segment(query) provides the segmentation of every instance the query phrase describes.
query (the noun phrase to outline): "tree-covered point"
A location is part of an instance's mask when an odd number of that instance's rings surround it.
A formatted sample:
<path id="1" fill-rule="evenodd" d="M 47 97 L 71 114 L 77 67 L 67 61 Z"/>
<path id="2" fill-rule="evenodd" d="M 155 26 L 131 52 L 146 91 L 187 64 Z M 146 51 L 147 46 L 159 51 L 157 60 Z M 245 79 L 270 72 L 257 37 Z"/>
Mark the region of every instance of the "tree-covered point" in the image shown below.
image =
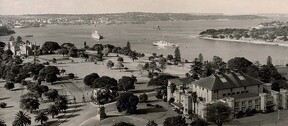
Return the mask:
<path id="1" fill-rule="evenodd" d="M 199 35 L 207 37 L 224 39 L 225 38 L 233 39 L 250 38 L 258 40 L 261 40 L 273 42 L 277 37 L 278 40 L 287 41 L 288 41 L 287 34 L 288 36 L 288 23 L 272 21 L 273 22 L 267 22 L 259 24 L 257 27 L 249 29 L 239 29 L 235 28 L 215 29 L 208 29 L 204 31 L 200 32 L 200 34 Z"/>
<path id="2" fill-rule="evenodd" d="M 0 36 L 4 36 L 8 35 L 15 34 L 15 32 L 16 31 L 12 30 L 6 26 L 0 26 Z"/>

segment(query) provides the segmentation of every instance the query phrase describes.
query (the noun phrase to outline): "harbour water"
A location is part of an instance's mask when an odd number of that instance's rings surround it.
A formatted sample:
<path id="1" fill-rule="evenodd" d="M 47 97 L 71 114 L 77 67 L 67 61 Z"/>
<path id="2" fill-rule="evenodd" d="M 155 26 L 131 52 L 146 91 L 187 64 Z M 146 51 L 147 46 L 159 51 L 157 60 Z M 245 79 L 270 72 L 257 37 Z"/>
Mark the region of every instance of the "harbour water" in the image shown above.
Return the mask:
<path id="1" fill-rule="evenodd" d="M 197 38 L 196 37 L 200 32 L 207 29 L 232 28 L 246 28 L 255 26 L 264 20 L 241 20 L 223 21 L 183 21 L 153 22 L 149 22 L 146 24 L 123 24 L 119 25 L 115 24 L 111 25 L 97 25 L 96 27 L 92 25 L 80 25 L 58 26 L 51 26 L 36 28 L 13 29 L 18 33 L 12 36 L 17 37 L 18 35 L 22 36 L 23 40 L 28 40 L 32 42 L 36 42 L 41 45 L 46 41 L 56 41 L 60 44 L 68 42 L 75 44 L 79 48 L 83 47 L 83 43 L 85 40 L 90 47 L 96 43 L 109 44 L 120 46 L 125 46 L 127 41 L 130 41 L 132 49 L 139 52 L 163 54 L 165 55 L 174 53 L 174 48 L 159 48 L 152 45 L 153 42 L 163 40 L 175 43 L 179 43 L 181 54 L 184 59 L 191 60 L 198 56 L 199 52 L 203 54 L 205 60 L 211 60 L 214 55 L 220 56 L 225 61 L 237 56 L 245 57 L 251 61 L 260 61 L 260 63 L 264 64 L 268 56 L 271 56 L 275 65 L 283 65 L 288 63 L 288 47 L 273 46 L 231 42 L 206 40 Z M 100 34 L 104 36 L 104 40 L 96 40 L 91 37 L 91 33 L 95 31 L 96 29 Z M 0 36 L 0 41 L 7 42 L 10 36 Z M 160 25 L 160 30 L 152 29 Z M 35 37 L 24 37 L 27 35 L 32 35 Z"/>

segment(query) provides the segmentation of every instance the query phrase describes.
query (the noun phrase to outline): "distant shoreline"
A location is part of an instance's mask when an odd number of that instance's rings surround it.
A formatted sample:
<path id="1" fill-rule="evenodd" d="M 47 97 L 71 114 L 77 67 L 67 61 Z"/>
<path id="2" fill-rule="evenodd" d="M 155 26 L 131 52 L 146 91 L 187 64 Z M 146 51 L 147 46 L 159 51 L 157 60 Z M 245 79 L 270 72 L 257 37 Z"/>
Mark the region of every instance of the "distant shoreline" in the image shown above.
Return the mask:
<path id="1" fill-rule="evenodd" d="M 244 40 L 239 40 L 231 39 L 223 38 L 225 39 L 215 38 L 205 37 L 197 36 L 197 38 L 202 39 L 208 40 L 219 41 L 226 41 L 233 42 L 246 43 L 253 44 L 266 45 L 275 46 L 279 46 L 288 47 L 288 41 L 287 43 L 285 42 L 270 42 L 258 40 L 248 40 L 250 39 Z"/>

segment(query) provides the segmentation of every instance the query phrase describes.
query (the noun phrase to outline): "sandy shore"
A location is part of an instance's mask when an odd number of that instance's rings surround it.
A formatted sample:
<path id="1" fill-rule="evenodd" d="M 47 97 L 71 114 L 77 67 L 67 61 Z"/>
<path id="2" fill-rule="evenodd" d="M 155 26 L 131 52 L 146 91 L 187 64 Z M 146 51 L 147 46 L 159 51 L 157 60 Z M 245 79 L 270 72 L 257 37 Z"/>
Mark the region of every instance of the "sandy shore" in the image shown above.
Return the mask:
<path id="1" fill-rule="evenodd" d="M 270 42 L 258 40 L 242 39 L 241 40 L 229 39 L 226 38 L 222 39 L 217 38 L 203 37 L 198 36 L 198 38 L 207 40 L 222 41 L 238 42 L 245 43 L 254 44 L 265 45 L 280 46 L 288 47 L 288 43 L 284 42 L 277 41 L 273 42 Z"/>

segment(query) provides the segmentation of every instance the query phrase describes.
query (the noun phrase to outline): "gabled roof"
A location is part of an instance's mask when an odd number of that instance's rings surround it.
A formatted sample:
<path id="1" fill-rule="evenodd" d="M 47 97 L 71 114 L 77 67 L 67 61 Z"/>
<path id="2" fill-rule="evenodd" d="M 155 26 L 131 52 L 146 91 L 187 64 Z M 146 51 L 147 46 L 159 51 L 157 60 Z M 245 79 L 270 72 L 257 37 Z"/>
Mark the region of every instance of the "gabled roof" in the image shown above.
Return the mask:
<path id="1" fill-rule="evenodd" d="M 189 84 L 195 80 L 191 77 L 188 77 L 184 78 L 175 78 L 167 80 L 171 83 L 174 83 L 176 86 L 185 84 Z"/>
<path id="2" fill-rule="evenodd" d="M 203 78 L 197 81 L 193 81 L 195 82 L 191 83 L 209 90 L 217 90 L 234 88 L 248 86 L 256 85 L 260 85 L 264 83 L 260 81 L 243 73 L 236 73 L 232 72 L 230 73 L 222 73 L 217 75 L 215 74 L 205 78 Z"/>

